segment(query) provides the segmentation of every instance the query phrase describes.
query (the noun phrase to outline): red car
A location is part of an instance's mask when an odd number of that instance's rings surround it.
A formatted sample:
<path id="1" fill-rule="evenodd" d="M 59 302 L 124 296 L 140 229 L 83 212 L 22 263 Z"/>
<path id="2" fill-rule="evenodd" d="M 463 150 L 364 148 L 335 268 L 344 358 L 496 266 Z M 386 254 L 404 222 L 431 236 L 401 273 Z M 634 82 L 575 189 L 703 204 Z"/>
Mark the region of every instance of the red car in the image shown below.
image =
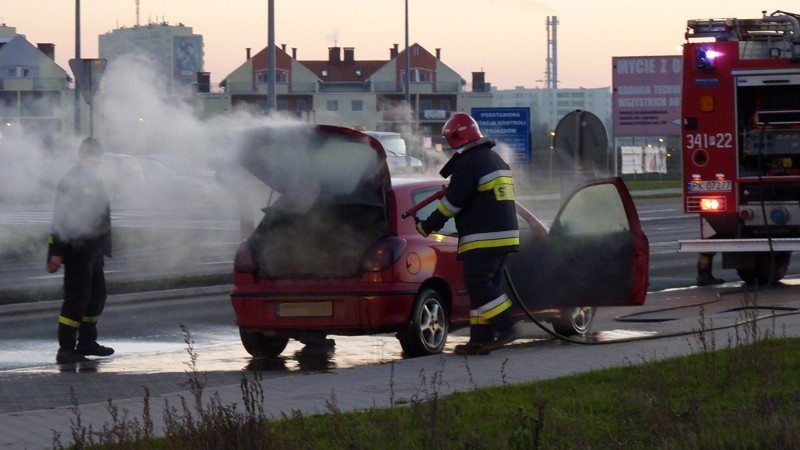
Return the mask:
<path id="1" fill-rule="evenodd" d="M 461 262 L 456 259 L 457 239 L 453 220 L 439 233 L 424 238 L 417 233 L 413 218 L 403 219 L 402 214 L 444 187 L 445 179 L 390 178 L 380 142 L 354 130 L 339 127 L 298 125 L 283 129 L 261 129 L 247 133 L 238 146 L 238 164 L 268 187 L 259 198 L 263 216 L 250 224 L 250 214 L 243 215 L 245 237 L 235 257 L 231 299 L 244 348 L 254 357 L 277 357 L 292 338 L 308 344 L 332 335 L 355 335 L 395 333 L 407 357 L 441 353 L 450 331 L 469 325 L 470 302 L 465 290 Z M 597 306 L 641 304 L 645 298 L 648 279 L 648 245 L 630 195 L 620 179 L 594 180 L 568 198 L 549 230 L 519 203 L 521 250 L 509 257 L 508 268 L 515 288 L 525 306 L 564 335 L 587 333 Z M 256 190 L 252 185 L 241 184 L 239 198 L 245 208 Z M 417 213 L 424 218 L 437 204 L 433 201 Z"/>

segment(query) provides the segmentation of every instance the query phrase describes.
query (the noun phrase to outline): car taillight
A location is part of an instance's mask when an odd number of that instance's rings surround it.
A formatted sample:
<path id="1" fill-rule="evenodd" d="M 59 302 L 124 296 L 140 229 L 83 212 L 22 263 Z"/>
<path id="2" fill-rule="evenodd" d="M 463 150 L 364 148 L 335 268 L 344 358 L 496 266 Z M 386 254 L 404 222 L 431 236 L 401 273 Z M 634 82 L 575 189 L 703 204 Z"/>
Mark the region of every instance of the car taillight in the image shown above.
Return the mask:
<path id="1" fill-rule="evenodd" d="M 259 270 L 257 264 L 249 248 L 247 241 L 242 241 L 239 245 L 236 252 L 234 260 L 234 271 L 240 273 L 255 273 Z"/>
<path id="2" fill-rule="evenodd" d="M 361 259 L 359 269 L 363 272 L 372 272 L 385 270 L 391 266 L 402 254 L 406 245 L 406 240 L 399 237 L 394 236 L 382 239 L 370 247 Z"/>

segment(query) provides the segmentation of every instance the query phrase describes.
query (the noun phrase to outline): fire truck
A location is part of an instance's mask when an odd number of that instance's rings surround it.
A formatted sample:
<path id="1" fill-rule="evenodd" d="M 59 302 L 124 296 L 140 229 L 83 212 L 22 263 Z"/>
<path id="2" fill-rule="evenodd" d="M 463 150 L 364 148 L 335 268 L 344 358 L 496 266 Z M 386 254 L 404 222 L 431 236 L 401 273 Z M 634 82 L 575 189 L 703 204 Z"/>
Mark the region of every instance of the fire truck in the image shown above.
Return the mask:
<path id="1" fill-rule="evenodd" d="M 735 269 L 744 283 L 762 285 L 776 282 L 786 274 L 792 251 L 800 249 L 800 15 L 779 11 L 767 15 L 765 10 L 761 17 L 753 19 L 709 19 L 688 21 L 683 50 L 682 109 L 682 139 L 684 212 L 700 214 L 700 239 L 679 242 L 679 252 L 722 253 L 722 268 Z"/>

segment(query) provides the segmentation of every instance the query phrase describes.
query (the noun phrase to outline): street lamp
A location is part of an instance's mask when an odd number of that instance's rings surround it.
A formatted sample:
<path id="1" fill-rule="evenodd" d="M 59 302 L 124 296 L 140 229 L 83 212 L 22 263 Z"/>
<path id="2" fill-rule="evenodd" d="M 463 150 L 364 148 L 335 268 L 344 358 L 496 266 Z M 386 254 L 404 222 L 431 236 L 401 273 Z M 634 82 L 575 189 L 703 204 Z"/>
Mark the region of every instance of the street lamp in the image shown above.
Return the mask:
<path id="1" fill-rule="evenodd" d="M 408 4 L 408 0 L 405 0 L 405 71 L 406 75 L 405 80 L 405 94 L 406 102 L 409 108 L 411 108 L 410 83 L 410 63 L 409 40 L 409 21 Z"/>
<path id="2" fill-rule="evenodd" d="M 80 24 L 80 0 L 75 0 L 75 59 L 80 61 L 81 55 L 81 47 L 80 43 L 81 39 Z M 76 80 L 75 84 L 74 95 L 74 128 L 77 136 L 81 133 L 80 102 Z"/>
<path id="3" fill-rule="evenodd" d="M 276 89 L 275 85 L 276 73 L 275 39 L 274 22 L 274 0 L 268 0 L 268 44 L 267 48 L 268 68 L 268 112 L 275 112 L 277 103 L 276 100 Z"/>

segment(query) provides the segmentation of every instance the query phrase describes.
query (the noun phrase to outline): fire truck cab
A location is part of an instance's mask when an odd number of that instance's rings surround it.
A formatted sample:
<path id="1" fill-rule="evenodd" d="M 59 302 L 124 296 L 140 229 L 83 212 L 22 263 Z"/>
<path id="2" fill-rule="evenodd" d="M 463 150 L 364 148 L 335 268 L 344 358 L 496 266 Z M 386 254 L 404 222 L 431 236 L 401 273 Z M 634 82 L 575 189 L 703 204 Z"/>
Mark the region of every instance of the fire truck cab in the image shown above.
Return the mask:
<path id="1" fill-rule="evenodd" d="M 755 19 L 717 19 L 689 20 L 683 48 L 682 137 L 684 212 L 700 214 L 700 240 L 679 241 L 679 252 L 722 252 L 722 267 L 735 269 L 745 283 L 763 285 L 778 281 L 785 275 L 792 251 L 800 249 L 800 15 L 777 11 Z"/>

